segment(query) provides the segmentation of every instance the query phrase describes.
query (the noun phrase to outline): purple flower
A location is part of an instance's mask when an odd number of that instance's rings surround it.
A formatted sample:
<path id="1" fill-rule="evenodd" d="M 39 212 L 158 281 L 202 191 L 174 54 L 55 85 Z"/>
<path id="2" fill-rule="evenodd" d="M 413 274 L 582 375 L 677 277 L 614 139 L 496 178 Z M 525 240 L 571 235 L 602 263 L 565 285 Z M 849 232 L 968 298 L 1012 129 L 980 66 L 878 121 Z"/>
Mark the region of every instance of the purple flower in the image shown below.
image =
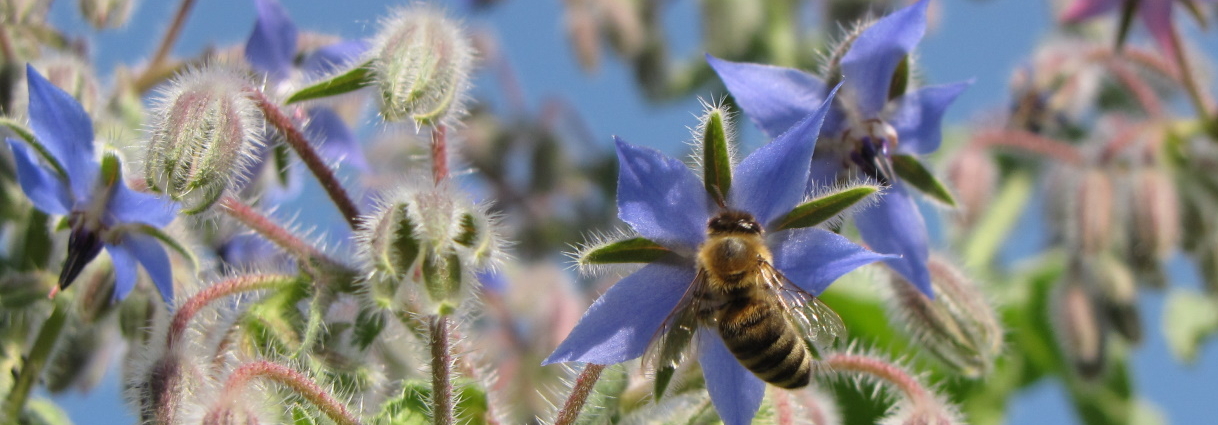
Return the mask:
<path id="1" fill-rule="evenodd" d="M 569 362 L 612 364 L 639 357 L 695 279 L 697 250 L 707 238 L 707 221 L 722 211 L 694 172 L 684 164 L 653 149 L 632 145 L 618 139 L 616 145 L 620 166 L 618 196 L 619 217 L 642 236 L 671 250 L 670 256 L 651 263 L 616 283 L 590 307 L 578 324 L 544 363 Z M 725 208 L 749 213 L 767 228 L 766 241 L 773 254 L 774 266 L 801 288 L 817 295 L 840 276 L 858 267 L 886 257 L 864 249 L 831 232 L 810 227 L 774 231 L 773 222 L 805 199 L 805 187 L 817 135 L 827 110 L 827 106 L 817 108 L 790 129 L 734 166 L 731 186 L 727 193 Z M 725 424 L 748 424 L 758 409 L 764 394 L 764 382 L 746 369 L 729 352 L 717 332 L 704 329 L 697 331 L 698 354 L 711 398 Z"/>
<path id="2" fill-rule="evenodd" d="M 891 154 L 925 154 L 937 149 L 941 140 L 940 120 L 947 107 L 970 83 L 966 82 L 927 87 L 905 93 L 890 94 L 895 73 L 925 33 L 927 0 L 923 0 L 880 19 L 857 35 L 840 61 L 842 80 L 841 92 L 828 112 L 822 129 L 816 157 L 812 163 L 808 184 L 812 189 L 862 175 L 891 186 L 875 206 L 860 211 L 855 217 L 862 237 L 875 251 L 902 255 L 885 262 L 929 296 L 933 296 L 926 262 L 928 258 L 928 238 L 925 223 L 905 186 L 893 173 Z M 746 114 L 768 135 L 775 136 L 812 111 L 829 96 L 831 87 L 819 78 L 799 70 L 766 65 L 728 62 L 707 55 L 707 59 Z"/>
<path id="3" fill-rule="evenodd" d="M 1176 44 L 1173 40 L 1173 23 L 1172 19 L 1173 5 L 1177 0 L 1141 0 L 1136 3 L 1137 14 L 1151 35 L 1170 58 L 1179 53 Z M 1076 0 L 1066 8 L 1061 17 L 1063 23 L 1078 23 L 1108 12 L 1134 0 Z"/>
<path id="4" fill-rule="evenodd" d="M 116 161 L 112 162 L 115 166 L 103 168 L 94 155 L 93 128 L 90 119 L 82 107 L 72 96 L 50 83 L 32 67 L 27 65 L 30 126 L 40 146 L 32 146 L 24 141 L 8 138 L 6 142 L 14 154 L 19 182 L 24 192 L 36 208 L 49 214 L 66 215 L 71 231 L 67 259 L 60 276 L 59 287 L 66 288 L 104 246 L 112 259 L 115 275 L 114 301 L 123 300 L 135 286 L 138 264 L 143 266 L 168 305 L 174 296 L 171 266 L 167 254 L 157 239 L 147 230 L 168 225 L 177 214 L 177 205 L 152 195 L 131 190 L 122 180 Z"/>
<path id="5" fill-rule="evenodd" d="M 255 70 L 266 73 L 271 80 L 286 80 L 297 69 L 306 76 L 313 77 L 327 75 L 360 58 L 369 47 L 367 42 L 356 40 L 341 41 L 310 52 L 298 65 L 296 61 L 298 30 L 282 5 L 277 0 L 253 0 L 258 14 L 254 29 L 247 41 L 244 55 L 247 61 Z M 328 158 L 344 158 L 348 163 L 366 172 L 367 164 L 362 151 L 354 134 L 332 109 L 324 105 L 314 104 L 307 109 L 308 120 L 304 130 L 311 140 L 317 142 L 321 154 Z"/>

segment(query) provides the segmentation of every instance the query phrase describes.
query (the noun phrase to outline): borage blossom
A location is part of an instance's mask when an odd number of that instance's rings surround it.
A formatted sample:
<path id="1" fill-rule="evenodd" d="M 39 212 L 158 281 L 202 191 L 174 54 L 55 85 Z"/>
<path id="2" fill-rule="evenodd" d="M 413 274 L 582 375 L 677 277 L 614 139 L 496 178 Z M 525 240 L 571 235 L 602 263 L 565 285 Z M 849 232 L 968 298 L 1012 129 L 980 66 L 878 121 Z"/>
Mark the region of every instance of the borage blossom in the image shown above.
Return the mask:
<path id="1" fill-rule="evenodd" d="M 783 228 L 783 218 L 805 198 L 805 189 L 815 142 L 829 102 L 731 168 L 730 187 L 724 197 L 704 182 L 686 165 L 653 149 L 636 146 L 617 139 L 616 145 L 620 168 L 617 198 L 619 217 L 641 236 L 670 252 L 619 281 L 593 304 L 570 334 L 543 363 L 563 362 L 620 363 L 640 356 L 695 280 L 698 267 L 696 257 L 699 248 L 707 239 L 708 221 L 725 210 L 746 212 L 765 226 L 765 242 L 773 254 L 774 266 L 800 288 L 812 294 L 819 294 L 840 275 L 886 257 L 864 249 L 831 232 L 814 228 Z M 765 383 L 734 358 L 716 331 L 704 327 L 696 332 L 695 341 L 707 388 L 718 413 L 726 424 L 749 424 L 764 397 Z M 714 200 L 723 197 L 723 206 Z"/>
<path id="2" fill-rule="evenodd" d="M 68 224 L 71 230 L 67 258 L 59 280 L 59 288 L 66 288 L 104 246 L 112 259 L 115 276 L 114 301 L 123 300 L 136 285 L 137 263 L 143 266 L 168 305 L 173 297 L 172 271 L 168 256 L 155 235 L 158 228 L 168 225 L 176 216 L 178 205 L 152 195 L 135 191 L 125 186 L 116 156 L 109 156 L 100 164 L 94 154 L 94 135 L 91 121 L 82 107 L 72 96 L 50 83 L 31 66 L 27 66 L 30 126 L 37 141 L 37 147 L 12 138 L 5 139 L 14 155 L 19 183 L 26 195 L 36 208 L 48 214 L 68 216 Z"/>
<path id="3" fill-rule="evenodd" d="M 907 92 L 908 56 L 925 32 L 927 0 L 923 0 L 880 19 L 847 41 L 849 48 L 831 68 L 829 81 L 842 80 L 841 92 L 827 114 L 807 184 L 813 189 L 863 175 L 890 187 L 875 206 L 860 211 L 854 218 L 865 243 L 878 252 L 900 254 L 900 258 L 886 260 L 887 264 L 929 296 L 933 296 L 926 264 L 929 255 L 927 229 L 918 208 L 902 181 L 896 178 L 893 162 L 894 155 L 913 155 L 930 153 L 938 148 L 941 140 L 940 120 L 947 107 L 970 83 L 966 82 L 927 87 Z M 708 60 L 747 115 L 769 136 L 780 134 L 828 98 L 832 87 L 820 78 L 799 70 L 759 64 L 735 63 L 708 56 Z"/>
<path id="4" fill-rule="evenodd" d="M 1173 6 L 1178 0 L 1075 0 L 1065 9 L 1060 18 L 1063 23 L 1079 23 L 1109 12 L 1120 7 L 1136 7 L 1135 12 L 1148 30 L 1150 34 L 1169 57 L 1173 57 L 1179 53 L 1177 42 L 1174 35 Z M 1125 32 L 1123 28 L 1118 37 L 1124 38 Z M 1117 39 L 1118 46 L 1123 43 L 1124 39 Z M 1214 0 L 1200 0 L 1211 4 Z M 1194 4 L 1186 7 L 1193 8 L 1199 6 Z"/>

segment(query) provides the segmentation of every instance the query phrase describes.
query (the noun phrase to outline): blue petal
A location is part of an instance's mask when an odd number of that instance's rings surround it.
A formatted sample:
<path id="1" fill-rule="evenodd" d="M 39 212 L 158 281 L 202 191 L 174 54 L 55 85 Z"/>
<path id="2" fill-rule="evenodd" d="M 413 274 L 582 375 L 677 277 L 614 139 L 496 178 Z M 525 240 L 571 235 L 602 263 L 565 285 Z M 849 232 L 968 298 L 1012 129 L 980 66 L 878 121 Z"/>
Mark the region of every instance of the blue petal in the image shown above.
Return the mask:
<path id="1" fill-rule="evenodd" d="M 172 267 L 167 253 L 156 238 L 142 234 L 129 233 L 125 235 L 122 244 L 136 258 L 143 267 L 160 293 L 166 305 L 172 308 L 174 293 Z"/>
<path id="2" fill-rule="evenodd" d="M 615 137 L 620 167 L 617 200 L 619 217 L 642 236 L 671 249 L 693 251 L 705 240 L 706 232 L 705 227 L 710 217 L 711 200 L 701 182 L 685 164 L 654 149 L 636 146 Z"/>
<path id="3" fill-rule="evenodd" d="M 810 114 L 814 113 L 814 108 L 822 103 L 826 97 L 827 87 L 821 80 L 812 75 L 796 69 L 760 64 L 732 62 L 716 58 L 708 54 L 706 60 L 719 76 L 730 93 L 746 114 L 766 135 L 772 138 L 779 136 Z"/>
<path id="4" fill-rule="evenodd" d="M 676 306 L 695 277 L 693 264 L 686 262 L 669 263 L 655 262 L 624 278 L 614 285 L 591 306 L 568 336 L 542 364 L 573 361 L 600 364 L 615 364 L 641 356 L 649 342 Z"/>
<path id="5" fill-rule="evenodd" d="M 776 267 L 797 286 L 814 295 L 818 295 L 834 281 L 843 275 L 857 268 L 880 260 L 897 258 L 896 256 L 880 254 L 865 249 L 840 235 L 819 228 L 797 228 L 775 233 L 771 238 L 770 243 Z"/>
<path id="6" fill-rule="evenodd" d="M 766 223 L 778 216 L 789 212 L 805 195 L 810 165 L 822 122 L 836 91 L 836 87 L 814 111 L 770 143 L 763 146 L 744 159 L 734 170 L 733 182 L 728 199 L 732 207 L 751 212 L 759 223 Z"/>
<path id="7" fill-rule="evenodd" d="M 706 387 L 717 412 L 725 425 L 746 425 L 751 423 L 761 404 L 765 391 L 764 382 L 742 366 L 729 350 L 716 332 L 700 328 L 698 332 L 699 350 L 699 359 L 704 376 Z"/>
<path id="8" fill-rule="evenodd" d="M 19 183 L 23 191 L 36 208 L 48 214 L 59 215 L 67 215 L 70 211 L 73 203 L 67 186 L 57 173 L 42 164 L 37 154 L 22 141 L 11 139 L 5 139 L 13 154 Z"/>
<path id="9" fill-rule="evenodd" d="M 113 296 L 113 301 L 117 302 L 126 298 L 134 288 L 137 278 L 137 262 L 134 255 L 130 252 L 129 247 L 123 244 L 116 245 L 106 244 L 105 248 L 110 256 L 114 268 L 115 278 L 115 286 Z"/>
<path id="10" fill-rule="evenodd" d="M 256 25 L 247 42 L 245 50 L 245 59 L 257 70 L 268 73 L 277 78 L 281 78 L 290 71 L 296 51 L 297 29 L 284 7 L 275 0 L 255 0 L 257 15 Z"/>
<path id="11" fill-rule="evenodd" d="M 122 223 L 141 223 L 160 228 L 165 226 L 174 220 L 178 211 L 178 204 L 152 194 L 135 191 L 129 188 L 122 182 L 117 182 L 107 206 L 108 220 L 106 224 L 111 225 Z"/>
<path id="12" fill-rule="evenodd" d="M 367 41 L 359 40 L 347 40 L 317 49 L 303 60 L 301 67 L 305 74 L 311 76 L 317 76 L 326 75 L 341 70 L 362 56 L 369 49 L 370 45 Z"/>
<path id="13" fill-rule="evenodd" d="M 814 155 L 811 162 L 809 177 L 807 182 L 809 190 L 814 192 L 822 188 L 836 184 L 838 174 L 844 170 L 841 159 L 831 153 L 819 156 Z"/>
<path id="14" fill-rule="evenodd" d="M 910 53 L 923 36 L 926 25 L 926 11 L 928 0 L 922 0 L 915 4 L 895 12 L 879 20 L 863 31 L 853 43 L 842 60 L 841 67 L 848 90 L 843 96 L 850 96 L 862 118 L 876 118 L 887 102 L 892 79 L 898 65 L 904 57 Z"/>
<path id="15" fill-rule="evenodd" d="M 328 107 L 319 106 L 311 108 L 307 111 L 309 119 L 305 129 L 312 140 L 320 143 L 319 150 L 323 157 L 333 160 L 342 160 L 344 164 L 349 164 L 362 171 L 368 171 L 369 167 L 358 140 L 338 114 Z"/>
<path id="16" fill-rule="evenodd" d="M 941 141 L 941 120 L 946 109 L 973 81 L 926 87 L 893 100 L 899 105 L 888 121 L 898 133 L 899 139 L 898 150 L 903 153 L 924 154 L 937 150 Z"/>
<path id="17" fill-rule="evenodd" d="M 855 217 L 857 226 L 864 241 L 876 252 L 898 254 L 902 257 L 886 260 L 887 264 L 929 297 L 933 298 L 928 269 L 926 265 L 928 257 L 928 235 L 924 221 L 916 204 L 902 185 L 898 183 L 882 196 L 877 204 L 861 211 Z"/>
<path id="18" fill-rule="evenodd" d="M 93 189 L 100 166 L 94 157 L 93 130 L 91 120 L 77 100 L 45 79 L 31 66 L 27 65 L 27 77 L 29 92 L 29 116 L 31 128 L 38 140 L 66 171 L 73 198 L 77 200 L 88 199 Z"/>

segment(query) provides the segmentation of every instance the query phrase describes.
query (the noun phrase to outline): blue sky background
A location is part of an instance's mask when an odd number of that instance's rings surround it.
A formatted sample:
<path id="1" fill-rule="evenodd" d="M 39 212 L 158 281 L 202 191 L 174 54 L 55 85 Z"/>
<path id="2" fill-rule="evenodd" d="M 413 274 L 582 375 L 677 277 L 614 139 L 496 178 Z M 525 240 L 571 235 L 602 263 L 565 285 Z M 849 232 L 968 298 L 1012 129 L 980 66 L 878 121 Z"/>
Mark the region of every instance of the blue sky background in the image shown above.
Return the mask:
<path id="1" fill-rule="evenodd" d="M 587 122 L 594 139 L 608 148 L 615 133 L 635 143 L 655 146 L 672 154 L 681 153 L 700 107 L 694 98 L 656 105 L 648 104 L 638 92 L 626 65 L 604 56 L 599 74 L 586 76 L 577 67 L 563 34 L 559 0 L 506 0 L 484 13 L 475 13 L 465 19 L 469 26 L 494 31 L 520 80 L 531 107 L 536 108 L 542 96 L 561 95 L 571 102 Z M 948 112 L 947 125 L 961 125 L 985 116 L 985 112 L 1004 107 L 1010 71 L 1029 55 L 1051 22 L 1046 2 L 1023 0 L 934 0 L 942 4 L 938 29 L 925 38 L 918 49 L 925 77 L 935 84 L 975 78 L 975 83 Z M 1212 423 L 1218 416 L 1218 343 L 1210 341 L 1194 366 L 1180 366 L 1171 359 L 1160 329 L 1164 294 L 1144 291 L 1141 302 L 1148 338 L 1132 353 L 1136 386 L 1176 424 Z M 59 1 L 54 4 L 53 19 L 59 28 L 93 39 L 92 54 L 97 68 L 105 73 L 118 64 L 136 64 L 153 50 L 178 1 L 141 1 L 127 29 L 96 34 L 77 17 L 75 1 Z M 180 56 L 195 56 L 207 46 L 242 44 L 253 26 L 254 10 L 250 0 L 205 0 L 198 3 L 175 51 Z M 389 5 L 404 3 L 379 0 L 321 1 L 281 0 L 301 28 L 353 38 L 370 37 Z M 88 395 L 71 393 L 55 397 L 77 424 L 133 423 L 134 418 L 120 400 L 117 363 L 103 384 Z M 1043 383 L 1018 397 L 1009 410 L 1011 424 L 1069 424 L 1077 422 L 1064 390 L 1057 383 Z M 669 1 L 665 20 L 678 54 L 695 55 L 698 27 L 695 0 Z M 1177 284 L 1199 287 L 1196 277 L 1176 266 Z M 494 81 L 483 76 L 476 81 L 480 95 L 497 92 Z M 1207 51 L 1215 57 L 1215 31 L 1204 34 Z M 455 2 L 448 7 L 456 13 L 469 15 L 462 2 Z M 707 91 L 699 94 L 710 99 L 718 95 Z M 762 143 L 754 138 L 745 144 Z"/>

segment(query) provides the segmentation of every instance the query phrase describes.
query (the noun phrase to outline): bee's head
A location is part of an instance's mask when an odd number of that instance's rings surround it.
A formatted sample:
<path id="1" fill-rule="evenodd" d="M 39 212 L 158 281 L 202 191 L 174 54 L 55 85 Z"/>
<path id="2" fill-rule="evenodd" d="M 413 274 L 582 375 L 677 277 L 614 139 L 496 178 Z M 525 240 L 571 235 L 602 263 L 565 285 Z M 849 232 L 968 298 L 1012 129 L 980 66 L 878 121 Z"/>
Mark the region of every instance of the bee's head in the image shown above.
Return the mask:
<path id="1" fill-rule="evenodd" d="M 712 234 L 734 233 L 753 234 L 761 234 L 763 230 L 751 214 L 739 211 L 725 211 L 711 218 L 708 223 L 708 231 Z"/>

